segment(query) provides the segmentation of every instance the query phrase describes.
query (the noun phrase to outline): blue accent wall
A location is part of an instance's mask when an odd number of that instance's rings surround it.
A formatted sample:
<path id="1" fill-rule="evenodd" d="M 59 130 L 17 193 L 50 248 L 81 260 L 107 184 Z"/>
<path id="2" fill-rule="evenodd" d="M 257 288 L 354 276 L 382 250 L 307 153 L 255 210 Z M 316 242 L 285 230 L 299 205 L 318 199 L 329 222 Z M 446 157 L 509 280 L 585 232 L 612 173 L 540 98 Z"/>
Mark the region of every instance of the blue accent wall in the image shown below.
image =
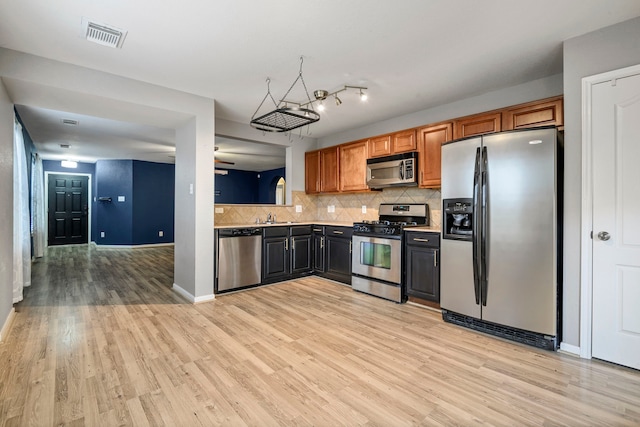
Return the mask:
<path id="1" fill-rule="evenodd" d="M 285 177 L 285 167 L 271 170 L 259 172 L 236 170 L 228 170 L 228 175 L 215 175 L 215 203 L 226 204 L 275 204 L 275 183 L 279 177 Z"/>
<path id="2" fill-rule="evenodd" d="M 167 243 L 174 243 L 175 166 L 171 164 L 149 162 L 133 160 L 98 160 L 95 164 L 78 162 L 78 167 L 74 169 L 61 167 L 60 161 L 43 160 L 43 168 L 45 172 L 66 174 L 71 173 L 90 174 L 92 183 L 91 218 L 91 240 L 100 245 L 133 245 Z M 111 197 L 111 202 L 99 202 L 98 197 Z M 118 202 L 118 196 L 124 196 L 124 202 Z M 158 231 L 163 231 L 163 237 L 158 236 Z M 105 232 L 105 238 L 101 237 L 101 232 Z"/>
<path id="3" fill-rule="evenodd" d="M 232 204 L 244 203 L 247 204 L 258 204 L 258 183 L 257 172 L 237 170 L 228 170 L 228 175 L 215 175 L 215 203 Z"/>
<path id="4" fill-rule="evenodd" d="M 260 172 L 259 185 L 258 189 L 259 199 L 258 203 L 263 204 L 275 204 L 276 200 L 276 185 L 278 180 L 285 177 L 285 167 L 276 169 Z"/>
<path id="5" fill-rule="evenodd" d="M 133 222 L 132 226 L 133 234 L 133 244 L 169 243 L 174 241 L 174 212 L 175 168 L 173 164 L 156 163 L 141 161 L 133 161 Z M 163 232 L 163 236 L 159 237 L 159 231 Z"/>
<path id="6" fill-rule="evenodd" d="M 98 201 L 94 204 L 96 213 L 96 243 L 100 245 L 133 245 L 133 160 L 98 160 L 96 164 L 96 186 L 97 190 L 94 196 L 98 199 L 102 197 L 110 197 L 112 202 Z M 124 202 L 118 202 L 118 196 L 124 196 Z M 100 237 L 103 232 L 105 237 Z"/>

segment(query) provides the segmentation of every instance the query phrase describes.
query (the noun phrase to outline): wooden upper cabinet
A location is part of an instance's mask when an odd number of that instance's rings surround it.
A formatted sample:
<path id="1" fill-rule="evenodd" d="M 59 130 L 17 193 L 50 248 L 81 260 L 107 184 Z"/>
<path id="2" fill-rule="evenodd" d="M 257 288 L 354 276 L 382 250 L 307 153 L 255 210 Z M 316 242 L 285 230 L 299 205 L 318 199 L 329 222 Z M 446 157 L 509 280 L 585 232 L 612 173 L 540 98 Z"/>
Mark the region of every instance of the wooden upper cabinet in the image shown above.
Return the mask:
<path id="1" fill-rule="evenodd" d="M 547 126 L 563 126 L 563 97 L 560 96 L 523 104 L 504 110 L 502 114 L 502 130 L 509 130 L 534 127 Z"/>
<path id="2" fill-rule="evenodd" d="M 320 192 L 320 151 L 316 150 L 316 151 L 305 152 L 305 192 L 308 194 L 315 194 Z"/>
<path id="3" fill-rule="evenodd" d="M 368 152 L 369 158 L 378 157 L 391 154 L 391 135 L 383 135 L 368 139 Z"/>
<path id="4" fill-rule="evenodd" d="M 339 189 L 339 146 L 335 146 L 320 150 L 320 192 L 337 192 Z"/>
<path id="5" fill-rule="evenodd" d="M 417 150 L 416 129 L 410 129 L 412 130 L 403 131 L 395 133 L 391 135 L 392 140 L 391 145 L 391 153 L 394 154 L 415 151 Z"/>
<path id="6" fill-rule="evenodd" d="M 419 161 L 419 186 L 423 188 L 439 188 L 441 184 L 441 148 L 442 144 L 453 139 L 453 124 L 450 122 L 427 126 L 417 130 Z"/>
<path id="7" fill-rule="evenodd" d="M 368 156 L 368 140 L 364 140 L 351 143 L 343 144 L 339 146 L 340 183 L 339 191 L 354 191 L 369 190 L 366 181 L 366 163 Z"/>
<path id="8" fill-rule="evenodd" d="M 454 121 L 453 135 L 453 139 L 457 139 L 477 135 L 495 132 L 499 132 L 502 128 L 501 123 L 501 118 L 502 114 L 499 110 L 498 112 L 484 113 L 461 118 Z"/>

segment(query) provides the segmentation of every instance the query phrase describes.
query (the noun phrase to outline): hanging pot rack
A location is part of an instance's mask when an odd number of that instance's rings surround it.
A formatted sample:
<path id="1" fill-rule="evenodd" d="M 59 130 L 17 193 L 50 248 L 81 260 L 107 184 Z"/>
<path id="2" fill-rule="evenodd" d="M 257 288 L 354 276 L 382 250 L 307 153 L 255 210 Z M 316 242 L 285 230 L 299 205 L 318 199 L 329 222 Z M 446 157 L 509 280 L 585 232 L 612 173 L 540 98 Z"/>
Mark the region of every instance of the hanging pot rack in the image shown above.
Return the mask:
<path id="1" fill-rule="evenodd" d="M 364 96 L 363 90 L 367 89 L 366 87 L 346 85 L 342 88 L 330 93 L 325 90 L 318 90 L 314 91 L 315 100 L 312 100 L 303 77 L 302 69 L 304 60 L 301 55 L 300 62 L 299 74 L 280 101 L 276 102 L 270 91 L 270 78 L 266 79 L 267 87 L 267 93 L 261 102 L 251 118 L 250 125 L 258 130 L 270 132 L 287 132 L 316 122 L 320 120 L 320 114 L 314 110 L 313 102 L 322 101 L 331 96 L 335 96 L 337 106 L 343 102 L 338 98 L 337 94 L 348 89 L 355 89 L 360 91 L 360 95 Z M 302 103 L 298 103 L 286 100 L 286 98 L 299 80 L 302 85 L 308 100 Z M 275 109 L 265 114 L 256 117 L 256 116 L 267 99 L 271 99 Z"/>

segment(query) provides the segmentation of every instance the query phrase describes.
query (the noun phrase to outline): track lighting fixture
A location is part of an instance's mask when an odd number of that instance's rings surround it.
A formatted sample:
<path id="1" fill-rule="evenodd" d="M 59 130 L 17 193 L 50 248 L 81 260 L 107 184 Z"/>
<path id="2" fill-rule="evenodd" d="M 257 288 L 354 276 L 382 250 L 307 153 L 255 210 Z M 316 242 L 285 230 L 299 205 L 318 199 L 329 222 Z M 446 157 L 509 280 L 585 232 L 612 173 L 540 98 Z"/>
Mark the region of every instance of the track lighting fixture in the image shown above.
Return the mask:
<path id="1" fill-rule="evenodd" d="M 367 96 L 363 91 L 368 89 L 366 87 L 345 85 L 341 88 L 332 92 L 322 89 L 313 91 L 314 99 L 311 99 L 302 75 L 302 71 L 303 57 L 300 57 L 300 68 L 298 76 L 280 101 L 277 104 L 270 91 L 270 79 L 267 77 L 267 93 L 251 118 L 250 125 L 259 130 L 271 132 L 286 132 L 315 122 L 319 120 L 320 116 L 314 109 L 314 102 L 318 102 L 317 107 L 318 111 L 326 110 L 323 101 L 330 96 L 334 96 L 336 106 L 342 105 L 342 101 L 338 96 L 339 93 L 344 92 L 350 89 L 354 89 L 359 91 L 359 96 L 362 101 L 366 100 Z M 308 101 L 300 103 L 286 100 L 286 98 L 298 81 L 300 81 L 307 96 Z M 268 97 L 274 103 L 275 109 L 265 114 L 255 117 Z"/>

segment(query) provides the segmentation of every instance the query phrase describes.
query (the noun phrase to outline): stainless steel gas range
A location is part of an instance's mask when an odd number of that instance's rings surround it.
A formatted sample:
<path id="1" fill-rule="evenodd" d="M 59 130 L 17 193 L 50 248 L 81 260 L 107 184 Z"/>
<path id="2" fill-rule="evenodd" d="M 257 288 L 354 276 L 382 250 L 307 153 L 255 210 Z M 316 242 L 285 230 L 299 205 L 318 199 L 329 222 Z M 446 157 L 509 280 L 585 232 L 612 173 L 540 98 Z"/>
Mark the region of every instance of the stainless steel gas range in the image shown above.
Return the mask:
<path id="1" fill-rule="evenodd" d="M 352 289 L 400 303 L 406 302 L 406 293 L 403 287 L 402 273 L 404 229 L 411 226 L 424 225 L 429 225 L 429 209 L 427 204 L 381 204 L 379 211 L 379 221 L 365 221 L 354 223 L 352 260 Z"/>

